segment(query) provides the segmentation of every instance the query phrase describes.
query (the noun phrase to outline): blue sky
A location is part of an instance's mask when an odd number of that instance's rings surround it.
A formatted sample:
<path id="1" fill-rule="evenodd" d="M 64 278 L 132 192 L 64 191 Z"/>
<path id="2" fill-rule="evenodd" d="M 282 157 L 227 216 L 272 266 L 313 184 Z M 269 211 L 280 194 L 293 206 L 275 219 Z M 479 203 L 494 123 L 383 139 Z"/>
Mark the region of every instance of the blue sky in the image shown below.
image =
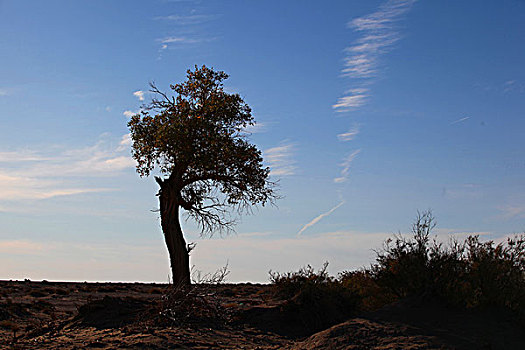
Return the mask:
<path id="1" fill-rule="evenodd" d="M 523 43 L 525 2 L 517 0 L 481 1 L 249 1 L 0 1 L 0 70 L 0 279 L 167 281 L 169 266 L 158 220 L 156 186 L 152 178 L 138 178 L 131 155 L 126 120 L 150 98 L 148 83 L 154 80 L 162 90 L 184 79 L 187 68 L 204 64 L 231 74 L 225 88 L 240 93 L 253 110 L 259 125 L 252 130 L 252 141 L 260 147 L 284 198 L 274 207 L 261 208 L 241 220 L 233 236 L 201 238 L 191 221 L 184 224 L 188 240 L 198 242 L 191 259 L 196 269 L 211 273 L 229 261 L 230 281 L 268 281 L 268 270 L 290 271 L 308 263 L 317 266 L 329 260 L 331 273 L 368 265 L 385 238 L 399 231 L 407 233 L 417 210 L 432 209 L 437 219 L 439 239 L 476 233 L 494 241 L 525 230 L 525 120 L 525 48 Z"/>

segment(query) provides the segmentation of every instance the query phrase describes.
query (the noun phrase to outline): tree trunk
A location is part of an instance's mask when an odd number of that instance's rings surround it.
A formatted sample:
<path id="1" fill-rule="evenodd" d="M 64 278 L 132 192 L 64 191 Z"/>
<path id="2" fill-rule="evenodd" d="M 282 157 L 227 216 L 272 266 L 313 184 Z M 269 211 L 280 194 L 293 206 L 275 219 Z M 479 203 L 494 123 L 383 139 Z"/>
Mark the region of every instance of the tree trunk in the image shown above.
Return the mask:
<path id="1" fill-rule="evenodd" d="M 190 275 L 189 252 L 181 227 L 179 217 L 179 210 L 180 206 L 177 200 L 178 194 L 175 186 L 173 186 L 169 180 L 163 180 L 157 177 L 155 177 L 161 188 L 158 192 L 160 204 L 161 224 L 169 254 L 173 284 L 176 286 L 191 284 Z"/>

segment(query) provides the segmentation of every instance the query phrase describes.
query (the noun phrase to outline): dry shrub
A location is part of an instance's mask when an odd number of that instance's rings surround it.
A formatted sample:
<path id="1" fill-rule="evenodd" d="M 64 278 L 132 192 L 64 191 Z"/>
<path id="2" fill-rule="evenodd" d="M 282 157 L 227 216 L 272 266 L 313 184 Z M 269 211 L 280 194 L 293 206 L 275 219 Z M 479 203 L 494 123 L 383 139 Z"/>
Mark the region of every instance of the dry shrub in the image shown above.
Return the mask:
<path id="1" fill-rule="evenodd" d="M 395 295 L 379 285 L 371 272 L 372 271 L 365 269 L 354 271 L 343 271 L 338 275 L 343 287 L 348 289 L 358 296 L 360 301 L 359 308 L 360 311 L 374 311 L 396 300 L 396 296 Z"/>
<path id="2" fill-rule="evenodd" d="M 227 264 L 213 273 L 203 273 L 192 268 L 192 281 L 198 284 L 192 285 L 169 285 L 157 306 L 155 323 L 161 325 L 192 326 L 200 327 L 205 326 L 219 328 L 225 325 L 229 321 L 230 315 L 228 311 L 221 305 L 217 292 L 217 285 L 222 284 L 226 279 L 230 272 Z"/>
<path id="3" fill-rule="evenodd" d="M 193 284 L 221 284 L 226 281 L 227 277 L 230 273 L 228 260 L 225 265 L 217 270 L 213 273 L 205 273 L 200 270 L 197 270 L 193 264 L 191 271 L 191 280 Z"/>
<path id="4" fill-rule="evenodd" d="M 198 287 L 190 285 L 186 286 L 174 286 L 170 287 L 157 306 L 157 318 L 155 323 L 159 325 L 180 326 L 212 327 L 219 328 L 227 322 L 227 314 L 210 285 Z"/>
<path id="5" fill-rule="evenodd" d="M 326 271 L 327 263 L 317 272 L 310 265 L 296 272 L 280 273 L 270 272 L 270 279 L 275 288 L 277 295 L 287 300 L 286 307 L 300 314 L 307 322 L 319 324 L 330 321 L 322 316 L 323 311 L 335 319 L 341 316 L 340 310 L 346 310 L 343 315 L 350 315 L 355 311 L 371 311 L 402 298 L 413 297 L 428 299 L 436 299 L 448 305 L 463 308 L 476 308 L 495 307 L 513 310 L 525 323 L 525 234 L 517 235 L 498 245 L 492 241 L 482 242 L 478 236 L 472 236 L 461 242 L 453 239 L 448 245 L 441 244 L 431 237 L 431 233 L 436 224 L 431 211 L 419 212 L 412 227 L 412 236 L 406 237 L 399 234 L 385 241 L 383 248 L 377 252 L 376 262 L 369 268 L 356 271 L 347 271 L 340 273 L 338 278 L 330 277 Z M 332 315 L 330 310 L 339 310 Z"/>
<path id="6" fill-rule="evenodd" d="M 430 211 L 419 213 L 413 226 L 413 237 L 406 238 L 399 235 L 387 241 L 381 251 L 377 253 L 377 259 L 370 272 L 379 287 L 399 298 L 417 295 L 436 297 L 452 305 L 469 308 L 494 306 L 508 308 L 525 317 L 525 234 L 517 235 L 504 243 L 496 244 L 492 241 L 481 242 L 478 236 L 470 236 L 464 242 L 454 241 L 447 245 L 440 244 L 430 238 L 431 229 L 435 226 L 434 218 Z"/>

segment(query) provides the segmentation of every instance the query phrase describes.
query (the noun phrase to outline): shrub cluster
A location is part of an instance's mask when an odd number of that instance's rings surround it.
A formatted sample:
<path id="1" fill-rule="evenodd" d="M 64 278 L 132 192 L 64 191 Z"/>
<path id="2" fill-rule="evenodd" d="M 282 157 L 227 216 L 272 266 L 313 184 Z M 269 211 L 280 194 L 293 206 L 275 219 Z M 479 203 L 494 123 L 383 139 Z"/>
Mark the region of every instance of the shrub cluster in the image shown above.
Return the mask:
<path id="1" fill-rule="evenodd" d="M 492 241 L 482 242 L 478 236 L 471 236 L 463 241 L 453 240 L 447 245 L 441 244 L 431 237 L 432 230 L 435 226 L 435 220 L 430 211 L 419 213 L 412 227 L 412 236 L 407 238 L 401 235 L 396 235 L 385 242 L 383 248 L 377 252 L 376 262 L 367 269 L 342 272 L 337 278 L 329 276 L 326 270 L 327 263 L 317 273 L 310 265 L 297 271 L 282 274 L 270 272 L 270 279 L 280 296 L 289 300 L 292 306 L 305 314 L 306 319 L 320 319 L 319 314 L 336 315 L 336 318 L 347 316 L 359 310 L 374 310 L 398 299 L 413 296 L 435 298 L 450 305 L 463 308 L 502 307 L 515 312 L 525 321 L 525 234 L 517 235 L 503 243 L 496 244 Z M 331 323 L 324 319 L 319 322 Z"/>
<path id="2" fill-rule="evenodd" d="M 525 311 L 525 235 L 518 235 L 509 239 L 504 243 L 496 244 L 492 241 L 481 242 L 478 236 L 471 236 L 462 242 L 454 240 L 446 246 L 430 239 L 431 230 L 435 225 L 433 216 L 429 211 L 418 215 L 413 226 L 413 237 L 409 238 L 398 236 L 386 242 L 383 250 L 377 253 L 377 262 L 371 268 L 371 275 L 379 285 L 400 298 L 412 295 L 424 295 L 435 296 L 452 305 L 469 308 L 474 307 L 497 306 L 517 311 L 522 315 Z"/>

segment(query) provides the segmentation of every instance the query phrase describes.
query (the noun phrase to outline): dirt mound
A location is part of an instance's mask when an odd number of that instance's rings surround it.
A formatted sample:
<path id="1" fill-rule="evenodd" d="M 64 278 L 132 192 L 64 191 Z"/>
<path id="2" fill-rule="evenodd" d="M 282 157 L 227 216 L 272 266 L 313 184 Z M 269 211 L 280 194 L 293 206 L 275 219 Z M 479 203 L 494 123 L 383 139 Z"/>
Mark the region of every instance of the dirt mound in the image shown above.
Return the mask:
<path id="1" fill-rule="evenodd" d="M 94 327 L 98 329 L 116 328 L 121 327 L 134 322 L 145 309 L 148 304 L 142 300 L 130 297 L 123 298 L 106 296 L 102 299 L 91 301 L 78 308 L 78 314 L 74 319 L 72 325 Z"/>
<path id="2" fill-rule="evenodd" d="M 0 281 L 0 348 L 15 341 L 13 329 L 17 328 L 16 344 L 8 348 L 31 349 L 78 349 L 83 348 L 170 349 L 189 348 L 212 349 L 353 349 L 525 349 L 525 336 L 514 315 L 501 309 L 465 310 L 446 306 L 428 297 L 406 298 L 374 312 L 346 317 L 341 321 L 314 332 L 307 331 L 309 326 L 316 326 L 317 321 L 336 319 L 338 309 L 327 306 L 326 299 L 302 298 L 283 299 L 275 296 L 273 286 L 258 286 L 245 284 L 213 286 L 197 285 L 183 294 L 165 285 L 139 284 L 58 283 L 54 285 L 34 283 Z M 47 294 L 43 297 L 33 297 L 30 293 L 36 290 Z M 56 296 L 54 288 L 59 288 L 67 292 Z M 101 295 L 101 286 L 107 291 Z"/>
<path id="3" fill-rule="evenodd" d="M 336 293 L 327 288 L 316 286 L 310 286 L 302 289 L 291 298 L 280 302 L 276 305 L 270 307 L 267 305 L 256 306 L 245 310 L 240 314 L 239 321 L 250 325 L 267 332 L 272 332 L 290 338 L 303 338 L 342 322 L 356 314 L 356 307 L 353 298 L 344 298 L 342 294 Z"/>
<path id="4" fill-rule="evenodd" d="M 346 349 L 361 350 L 375 349 L 379 350 L 398 349 L 416 350 L 439 349 L 445 349 L 433 336 L 426 336 L 418 334 L 417 330 L 406 326 L 397 325 L 390 323 L 382 323 L 371 321 L 366 319 L 356 318 L 330 328 L 315 334 L 304 341 L 298 343 L 291 349 L 300 350 L 329 349 Z"/>
<path id="5" fill-rule="evenodd" d="M 315 334 L 302 342 L 296 344 L 294 349 L 494 349 L 520 349 L 525 348 L 525 330 L 518 323 L 515 315 L 508 311 L 501 308 L 469 309 L 462 309 L 451 307 L 434 298 L 424 297 L 410 297 L 391 304 L 377 311 L 365 314 Z"/>

